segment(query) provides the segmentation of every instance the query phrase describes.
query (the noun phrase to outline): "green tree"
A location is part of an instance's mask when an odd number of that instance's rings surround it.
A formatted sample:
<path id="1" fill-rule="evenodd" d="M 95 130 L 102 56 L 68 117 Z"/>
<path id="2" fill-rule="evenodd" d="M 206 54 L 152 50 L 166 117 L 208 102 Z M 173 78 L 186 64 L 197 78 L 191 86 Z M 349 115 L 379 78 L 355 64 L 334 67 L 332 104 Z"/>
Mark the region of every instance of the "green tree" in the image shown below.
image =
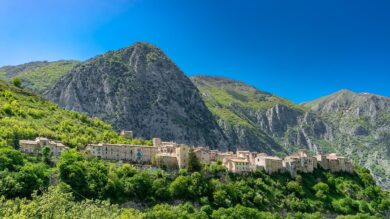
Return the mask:
<path id="1" fill-rule="evenodd" d="M 316 197 L 322 200 L 326 199 L 327 195 L 329 192 L 329 187 L 326 183 L 321 182 L 317 183 L 317 184 L 313 186 L 314 191 L 316 191 Z"/>
<path id="2" fill-rule="evenodd" d="M 46 146 L 41 149 L 43 158 L 43 161 L 48 164 L 50 164 L 50 152 L 51 152 L 49 147 L 47 146 Z"/>
<path id="3" fill-rule="evenodd" d="M 161 178 L 154 180 L 152 185 L 152 189 L 154 192 L 154 196 L 157 200 L 162 201 L 166 201 L 170 199 L 170 193 L 168 187 L 168 181 L 164 178 Z"/>
<path id="4" fill-rule="evenodd" d="M 57 163 L 57 167 L 59 168 L 60 176 L 61 180 L 71 186 L 72 189 L 76 194 L 79 198 L 84 198 L 87 193 L 88 183 L 87 185 L 86 175 L 87 175 L 85 167 L 83 164 L 84 158 L 75 149 L 71 149 L 63 152 L 60 157 Z"/>
<path id="5" fill-rule="evenodd" d="M 171 194 L 173 198 L 181 199 L 185 199 L 190 197 L 189 188 L 191 184 L 190 177 L 186 176 L 179 176 L 170 184 L 169 189 Z"/>
<path id="6" fill-rule="evenodd" d="M 153 191 L 152 190 L 152 181 L 150 175 L 145 172 L 141 172 L 136 174 L 132 177 L 124 178 L 123 180 L 124 194 L 131 198 L 135 198 L 139 200 L 145 200 L 150 199 Z"/>
<path id="7" fill-rule="evenodd" d="M 83 168 L 85 168 L 85 178 L 87 185 L 87 194 L 83 195 L 92 198 L 101 198 L 101 199 L 105 198 L 104 195 L 106 193 L 105 189 L 108 182 L 108 169 L 104 162 L 95 159 L 91 161 L 85 161 L 81 164 L 83 164 Z"/>
<path id="8" fill-rule="evenodd" d="M 13 85 L 17 87 L 21 87 L 22 83 L 21 79 L 17 77 L 13 78 L 12 81 Z"/>
<path id="9" fill-rule="evenodd" d="M 31 194 L 35 191 L 40 191 L 40 192 L 46 189 L 49 185 L 49 169 L 45 164 L 41 163 L 26 163 L 17 174 L 17 180 L 19 184 L 20 182 L 20 189 L 18 192 L 20 197 L 30 197 Z"/>
<path id="10" fill-rule="evenodd" d="M 188 155 L 187 168 L 189 172 L 197 172 L 201 171 L 202 167 L 202 165 L 200 161 L 196 155 L 193 149 L 191 148 Z"/>
<path id="11" fill-rule="evenodd" d="M 0 170 L 8 169 L 8 170 L 12 171 L 16 171 L 19 167 L 23 166 L 24 162 L 22 154 L 18 151 L 12 148 L 8 147 L 3 147 L 5 148 L 0 148 Z"/>
<path id="12" fill-rule="evenodd" d="M 304 191 L 302 187 L 298 182 L 294 181 L 289 181 L 287 185 L 287 189 L 291 192 L 295 193 L 295 195 L 303 195 Z"/>

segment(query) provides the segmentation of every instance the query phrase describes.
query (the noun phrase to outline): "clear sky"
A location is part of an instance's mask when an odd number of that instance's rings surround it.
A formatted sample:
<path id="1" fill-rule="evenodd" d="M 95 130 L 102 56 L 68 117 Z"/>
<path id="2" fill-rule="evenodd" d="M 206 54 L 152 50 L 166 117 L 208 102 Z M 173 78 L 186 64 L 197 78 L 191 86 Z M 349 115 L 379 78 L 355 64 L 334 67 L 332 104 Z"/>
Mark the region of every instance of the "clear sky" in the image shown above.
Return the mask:
<path id="1" fill-rule="evenodd" d="M 243 81 L 264 90 L 292 100 L 298 103 L 320 97 L 344 88 L 359 92 L 367 92 L 390 96 L 390 0 L 384 0 L 304 0 L 161 0 L 0 0 L 0 65 L 17 64 L 35 60 L 48 60 L 71 59 L 84 60 L 107 51 L 125 47 L 139 41 L 147 41 L 163 49 L 187 75 L 199 74 L 224 76 Z"/>

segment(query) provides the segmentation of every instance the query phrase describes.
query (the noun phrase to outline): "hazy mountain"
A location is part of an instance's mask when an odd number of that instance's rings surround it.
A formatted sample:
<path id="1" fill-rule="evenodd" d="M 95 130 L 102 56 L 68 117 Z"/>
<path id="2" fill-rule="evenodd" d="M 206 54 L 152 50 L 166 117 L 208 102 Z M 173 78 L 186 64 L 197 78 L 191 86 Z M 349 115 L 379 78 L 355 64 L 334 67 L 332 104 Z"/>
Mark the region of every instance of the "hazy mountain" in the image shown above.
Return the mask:
<path id="1" fill-rule="evenodd" d="M 144 43 L 137 43 L 130 47 L 106 53 L 79 64 L 54 84 L 52 88 L 45 93 L 46 97 L 54 101 L 64 108 L 86 113 L 92 116 L 96 116 L 112 124 L 116 130 L 125 129 L 134 131 L 135 136 L 144 138 L 161 137 L 162 139 L 197 145 L 207 145 L 214 147 L 227 148 L 229 144 L 226 137 L 219 127 L 212 115 L 202 100 L 197 89 L 176 65 L 157 47 Z"/>
<path id="2" fill-rule="evenodd" d="M 64 60 L 51 62 L 43 61 L 32 62 L 20 65 L 10 66 L 6 66 L 0 67 L 0 79 L 2 80 L 9 81 L 13 78 L 19 77 L 22 81 L 22 87 L 33 91 L 38 93 L 42 93 L 55 83 L 58 79 L 79 63 L 78 61 Z"/>

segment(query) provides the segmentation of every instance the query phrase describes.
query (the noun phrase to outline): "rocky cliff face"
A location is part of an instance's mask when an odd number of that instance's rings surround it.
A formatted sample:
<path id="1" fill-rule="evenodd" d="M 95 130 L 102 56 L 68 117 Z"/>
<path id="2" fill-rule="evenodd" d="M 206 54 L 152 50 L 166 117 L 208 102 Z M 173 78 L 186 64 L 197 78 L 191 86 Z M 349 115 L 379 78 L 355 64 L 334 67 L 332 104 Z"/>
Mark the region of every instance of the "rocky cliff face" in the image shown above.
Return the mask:
<path id="1" fill-rule="evenodd" d="M 196 145 L 207 145 L 213 147 L 228 148 L 229 144 L 226 137 L 219 127 L 216 121 L 203 102 L 196 88 L 192 83 L 168 57 L 159 49 L 149 44 L 143 43 L 138 43 L 130 47 L 116 51 L 112 51 L 89 60 L 80 64 L 70 71 L 70 73 L 64 76 L 50 89 L 44 95 L 64 108 L 87 113 L 89 115 L 98 117 L 112 124 L 116 130 L 125 129 L 134 131 L 136 137 L 148 138 L 159 137 L 165 140 L 169 140 Z"/>
<path id="2" fill-rule="evenodd" d="M 390 99 L 385 97 L 366 93 L 357 93 L 346 90 L 341 90 L 335 94 L 304 104 L 320 117 L 324 121 L 331 125 L 334 131 L 334 136 L 331 140 L 332 145 L 336 148 L 336 150 L 353 158 L 358 163 L 371 170 L 375 177 L 382 186 L 390 188 Z"/>
<path id="3" fill-rule="evenodd" d="M 322 150 L 320 149 L 313 139 L 322 137 L 331 138 L 332 134 L 330 127 L 304 108 L 289 101 L 271 94 L 260 91 L 253 87 L 240 82 L 220 77 L 196 76 L 191 78 L 200 91 L 207 105 L 219 122 L 226 135 L 230 137 L 232 141 L 243 148 L 259 151 L 263 151 L 271 153 L 284 153 L 291 152 L 299 148 L 307 148 L 315 152 Z"/>

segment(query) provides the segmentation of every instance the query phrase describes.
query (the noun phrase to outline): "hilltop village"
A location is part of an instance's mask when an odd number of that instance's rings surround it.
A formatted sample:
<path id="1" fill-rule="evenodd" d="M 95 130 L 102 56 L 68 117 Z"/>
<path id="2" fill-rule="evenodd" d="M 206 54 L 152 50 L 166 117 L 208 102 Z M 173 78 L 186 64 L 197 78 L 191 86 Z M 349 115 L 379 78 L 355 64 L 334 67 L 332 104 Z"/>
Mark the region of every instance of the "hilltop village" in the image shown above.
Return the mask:
<path id="1" fill-rule="evenodd" d="M 352 162 L 344 157 L 333 153 L 325 155 L 319 154 L 313 156 L 309 156 L 307 150 L 301 149 L 291 155 L 281 158 L 274 156 L 270 156 L 264 153 L 260 153 L 243 150 L 237 150 L 235 153 L 230 151 L 224 152 L 216 150 L 211 150 L 207 147 L 191 147 L 187 145 L 174 142 L 165 142 L 158 138 L 153 138 L 153 146 L 122 144 L 110 144 L 106 143 L 94 144 L 88 144 L 85 149 L 86 154 L 100 159 L 127 162 L 155 166 L 170 170 L 185 168 L 189 157 L 190 150 L 192 150 L 201 163 L 206 164 L 212 162 L 220 161 L 226 168 L 229 172 L 240 174 L 258 170 L 263 170 L 268 173 L 281 172 L 287 172 L 294 178 L 298 172 L 311 173 L 319 166 L 326 170 L 333 172 L 353 172 Z M 61 153 L 70 148 L 63 144 L 43 137 L 37 137 L 34 141 L 30 140 L 19 140 L 20 151 L 30 154 L 38 154 L 42 153 L 42 148 L 47 146 L 50 150 L 50 155 L 57 158 Z M 121 136 L 132 138 L 131 132 L 126 131 L 122 131 Z"/>

